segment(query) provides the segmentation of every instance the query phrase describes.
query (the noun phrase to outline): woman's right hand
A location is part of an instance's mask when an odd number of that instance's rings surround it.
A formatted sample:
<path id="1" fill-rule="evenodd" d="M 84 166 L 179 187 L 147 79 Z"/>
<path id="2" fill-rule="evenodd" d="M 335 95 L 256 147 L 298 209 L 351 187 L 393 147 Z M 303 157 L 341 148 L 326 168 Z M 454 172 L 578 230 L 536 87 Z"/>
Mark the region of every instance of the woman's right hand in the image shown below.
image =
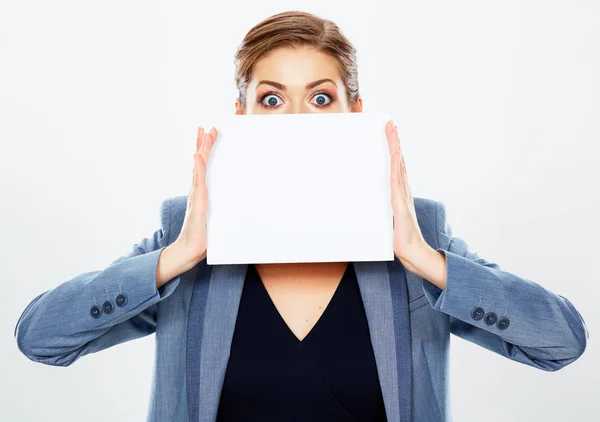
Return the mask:
<path id="1" fill-rule="evenodd" d="M 206 164 L 213 145 L 218 135 L 217 129 L 213 128 L 206 134 L 203 128 L 199 128 L 196 143 L 196 151 L 193 155 L 194 164 L 192 184 L 189 191 L 187 202 L 186 212 L 181 230 L 176 240 L 162 251 L 157 264 L 156 275 L 156 288 L 161 287 L 178 275 L 190 269 L 206 257 L 207 244 L 206 225 L 206 217 L 208 205 L 208 194 L 205 182 L 206 172 Z"/>
<path id="2" fill-rule="evenodd" d="M 206 218 L 208 206 L 208 193 L 206 185 L 206 171 L 209 154 L 217 138 L 218 134 L 217 130 L 213 127 L 207 134 L 201 126 L 198 130 L 196 144 L 196 153 L 192 155 L 194 159 L 193 178 L 189 192 L 187 202 L 186 212 L 183 223 L 182 228 L 176 241 L 180 246 L 180 250 L 192 259 L 199 262 L 206 257 L 207 244 L 206 223 Z"/>

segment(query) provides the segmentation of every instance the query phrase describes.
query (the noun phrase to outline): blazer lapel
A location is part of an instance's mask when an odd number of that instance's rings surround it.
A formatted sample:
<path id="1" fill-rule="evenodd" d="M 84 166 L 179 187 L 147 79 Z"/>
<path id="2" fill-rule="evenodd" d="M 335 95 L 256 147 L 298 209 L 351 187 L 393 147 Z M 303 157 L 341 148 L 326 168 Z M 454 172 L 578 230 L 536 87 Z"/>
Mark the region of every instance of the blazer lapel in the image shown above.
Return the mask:
<path id="1" fill-rule="evenodd" d="M 246 270 L 248 264 L 237 264 L 233 265 L 214 265 L 210 278 L 196 279 L 190 305 L 188 324 L 187 353 L 187 392 L 189 421 L 194 422 L 214 422 L 217 416 L 220 394 L 227 366 Z"/>
<path id="2" fill-rule="evenodd" d="M 410 324 L 408 310 L 408 293 L 402 265 L 396 257 L 394 261 L 355 262 L 354 265 L 367 319 L 388 421 L 411 422 L 411 369 L 412 365 L 411 358 Z"/>

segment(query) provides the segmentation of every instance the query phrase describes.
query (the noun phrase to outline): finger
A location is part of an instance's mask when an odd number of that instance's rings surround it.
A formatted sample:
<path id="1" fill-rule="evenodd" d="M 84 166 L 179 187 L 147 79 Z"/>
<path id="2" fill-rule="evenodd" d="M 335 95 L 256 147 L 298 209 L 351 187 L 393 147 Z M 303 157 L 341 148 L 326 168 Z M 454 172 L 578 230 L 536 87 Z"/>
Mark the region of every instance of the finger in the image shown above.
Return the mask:
<path id="1" fill-rule="evenodd" d="M 400 154 L 397 150 L 392 156 L 390 178 L 391 195 L 392 199 L 392 204 L 394 211 L 399 210 L 398 206 L 405 202 L 405 197 L 404 190 L 401 183 L 400 178 L 399 168 L 400 164 Z"/>
<path id="2" fill-rule="evenodd" d="M 400 154 L 400 167 L 402 179 L 403 183 L 407 181 L 407 172 L 404 158 L 404 154 L 402 151 Z"/>
<path id="3" fill-rule="evenodd" d="M 198 128 L 196 143 L 196 147 L 195 151 L 198 151 L 200 147 L 204 133 L 204 129 L 201 127 Z"/>
<path id="4" fill-rule="evenodd" d="M 204 143 L 206 143 L 205 144 L 202 149 L 201 154 L 204 164 L 208 161 L 208 157 L 210 153 L 218 135 L 218 132 L 214 127 L 210 129 L 210 130 L 206 136 Z"/>
<path id="5" fill-rule="evenodd" d="M 203 150 L 204 150 L 206 141 L 208 134 L 205 132 L 203 132 L 202 135 L 200 142 L 200 145 L 196 153 L 201 155 Z"/>
<path id="6" fill-rule="evenodd" d="M 197 188 L 202 188 L 205 184 L 205 175 L 206 173 L 205 162 L 202 157 L 202 153 L 198 154 L 194 154 L 195 162 L 196 165 L 195 180 L 194 186 Z M 200 149 L 205 148 L 204 146 Z M 206 138 L 206 133 L 205 136 Z"/>
<path id="7" fill-rule="evenodd" d="M 199 166 L 199 161 L 198 163 L 199 158 L 199 154 L 194 152 L 193 157 L 193 172 L 192 189 L 196 186 L 198 178 Z"/>
<path id="8" fill-rule="evenodd" d="M 386 132 L 391 155 L 399 151 L 400 152 L 398 172 L 399 172 L 399 183 L 406 185 L 407 183 L 407 176 L 405 163 L 404 158 L 404 154 L 401 147 L 397 126 L 393 124 L 393 120 L 389 120 L 386 125 Z"/>
<path id="9" fill-rule="evenodd" d="M 401 176 L 400 168 L 401 164 L 401 156 L 400 152 L 396 151 L 392 156 L 390 178 L 390 182 L 393 188 L 401 188 L 402 183 Z"/>
<path id="10" fill-rule="evenodd" d="M 399 150 L 399 145 L 397 129 L 394 125 L 392 120 L 389 120 L 386 124 L 385 128 L 387 141 L 388 141 L 388 146 L 391 157 L 394 152 Z"/>
<path id="11" fill-rule="evenodd" d="M 196 145 L 195 154 L 193 156 L 193 160 L 192 173 L 194 177 L 196 173 L 196 168 L 197 166 L 195 161 L 196 159 L 195 155 L 197 153 L 199 152 L 202 141 L 204 134 L 204 128 L 200 127 L 199 126 L 197 133 Z M 194 183 L 191 185 L 194 186 L 195 182 L 193 178 Z"/>
<path id="12" fill-rule="evenodd" d="M 404 153 L 400 150 L 399 169 L 399 175 L 400 183 L 405 193 L 407 199 L 412 200 L 412 193 L 408 179 L 407 166 L 406 168 Z"/>

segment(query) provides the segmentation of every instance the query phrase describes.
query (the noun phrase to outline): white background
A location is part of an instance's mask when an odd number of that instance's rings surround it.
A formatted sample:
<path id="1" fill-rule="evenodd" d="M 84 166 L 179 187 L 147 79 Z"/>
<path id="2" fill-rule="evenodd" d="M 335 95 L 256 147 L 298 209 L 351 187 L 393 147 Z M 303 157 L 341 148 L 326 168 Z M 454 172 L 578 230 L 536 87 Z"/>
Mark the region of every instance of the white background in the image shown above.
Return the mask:
<path id="1" fill-rule="evenodd" d="M 593 421 L 600 415 L 598 333 L 600 329 L 598 250 L 600 103 L 600 4 L 596 1 L 367 1 L 354 3 L 315 1 L 189 2 L 161 1 L 3 1 L 0 7 L 0 142 L 2 311 L 0 345 L 0 419 L 4 421 L 144 421 L 150 393 L 155 337 L 149 336 L 83 358 L 70 367 L 52 367 L 30 362 L 17 348 L 12 334 L 19 315 L 35 296 L 83 272 L 101 269 L 158 227 L 159 203 L 168 196 L 188 195 L 197 118 L 207 112 L 234 112 L 233 53 L 244 35 L 258 21 L 283 10 L 302 9 L 335 21 L 358 49 L 360 84 L 366 110 L 390 111 L 398 126 L 413 194 L 445 202 L 453 232 L 483 257 L 570 299 L 582 314 L 591 332 L 587 351 L 578 361 L 558 372 L 549 373 L 517 363 L 453 336 L 451 355 L 451 399 L 455 421 Z"/>

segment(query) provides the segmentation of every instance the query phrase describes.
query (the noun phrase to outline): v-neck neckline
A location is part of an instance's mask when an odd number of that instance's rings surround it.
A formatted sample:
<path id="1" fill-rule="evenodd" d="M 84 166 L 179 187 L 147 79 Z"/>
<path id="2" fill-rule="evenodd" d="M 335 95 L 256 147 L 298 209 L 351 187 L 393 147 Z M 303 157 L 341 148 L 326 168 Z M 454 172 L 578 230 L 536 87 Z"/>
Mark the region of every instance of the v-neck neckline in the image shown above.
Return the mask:
<path id="1" fill-rule="evenodd" d="M 314 336 L 315 330 L 322 324 L 325 317 L 331 312 L 331 308 L 334 301 L 339 294 L 340 288 L 346 277 L 352 263 L 349 262 L 342 276 L 335 289 L 333 294 L 322 313 L 318 319 L 306 335 L 301 339 L 298 338 L 290 328 L 274 303 L 259 274 L 252 263 L 260 288 L 268 301 L 272 310 L 276 314 L 276 318 L 282 326 L 287 336 L 291 336 L 292 341 L 298 346 L 306 344 L 308 339 Z"/>

